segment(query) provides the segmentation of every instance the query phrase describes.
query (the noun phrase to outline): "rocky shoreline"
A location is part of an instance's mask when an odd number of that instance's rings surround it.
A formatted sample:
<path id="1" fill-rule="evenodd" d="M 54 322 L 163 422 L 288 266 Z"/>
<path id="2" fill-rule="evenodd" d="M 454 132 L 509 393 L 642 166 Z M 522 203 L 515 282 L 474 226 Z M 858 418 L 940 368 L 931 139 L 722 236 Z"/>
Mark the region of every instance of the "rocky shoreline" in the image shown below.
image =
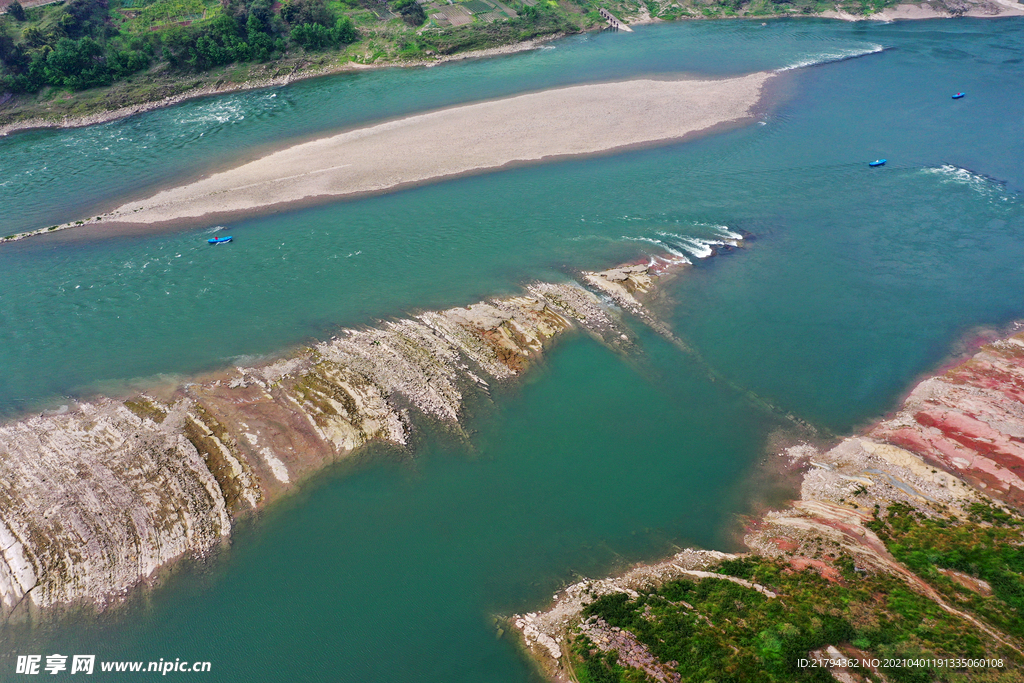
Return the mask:
<path id="1" fill-rule="evenodd" d="M 593 615 L 590 607 L 606 596 L 625 595 L 634 603 L 673 581 L 740 580 L 721 567 L 734 562 L 761 563 L 794 576 L 809 574 L 826 585 L 847 585 L 852 577 L 843 573 L 844 562 L 859 576 L 879 576 L 908 588 L 975 633 L 993 650 L 1024 656 L 1024 644 L 1010 621 L 1010 628 L 977 606 L 980 599 L 991 600 L 992 588 L 979 574 L 937 567 L 930 574 L 895 558 L 886 520 L 908 515 L 938 530 L 934 545 L 968 553 L 943 535 L 945 528 L 976 526 L 983 538 L 1000 526 L 991 519 L 1008 519 L 1012 528 L 1019 528 L 1024 500 L 1024 332 L 984 345 L 972 358 L 918 384 L 896 414 L 826 450 L 803 444 L 778 453 L 787 466 L 805 469 L 798 499 L 782 510 L 770 511 L 749 527 L 744 542 L 750 552 L 737 554 L 688 549 L 661 563 L 637 566 L 619 577 L 577 582 L 557 594 L 547 610 L 512 616 L 509 621 L 528 652 L 552 681 L 576 681 L 576 669 L 586 660 L 610 654 L 621 671 L 640 669 L 650 680 L 679 681 L 678 662 L 659 661 L 626 629 L 613 627 Z M 836 681 L 887 680 L 877 668 L 872 670 L 831 669 Z M 845 641 L 806 655 L 836 658 L 863 656 L 863 651 Z M 750 583 L 749 589 L 774 596 L 773 587 Z M 959 593 L 935 577 L 952 578 Z"/>
<path id="2" fill-rule="evenodd" d="M 79 404 L 59 415 L 44 414 L 0 425 L 0 618 L 27 618 L 51 608 L 77 604 L 103 609 L 177 558 L 202 556 L 230 536 L 234 520 L 279 498 L 312 474 L 372 441 L 407 446 L 415 421 L 426 419 L 457 429 L 468 396 L 487 393 L 491 383 L 511 381 L 525 372 L 555 340 L 574 330 L 590 334 L 610 348 L 626 353 L 635 346 L 633 334 L 619 319 L 620 311 L 592 290 L 571 282 L 526 284 L 522 294 L 441 311 L 429 311 L 369 328 L 344 330 L 333 338 L 260 366 L 238 367 L 184 384 L 167 397 L 142 394 L 123 400 L 101 398 Z M 628 280 L 651 290 L 654 272 L 650 266 L 631 267 Z M 581 280 L 603 277 L 599 274 L 583 273 Z"/>

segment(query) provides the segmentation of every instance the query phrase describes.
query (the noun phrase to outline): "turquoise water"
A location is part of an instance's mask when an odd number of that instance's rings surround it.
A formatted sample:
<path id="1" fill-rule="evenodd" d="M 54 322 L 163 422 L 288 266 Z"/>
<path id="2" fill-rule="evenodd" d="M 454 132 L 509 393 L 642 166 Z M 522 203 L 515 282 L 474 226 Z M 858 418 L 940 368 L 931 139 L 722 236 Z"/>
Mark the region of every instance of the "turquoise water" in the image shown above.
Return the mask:
<path id="1" fill-rule="evenodd" d="M 10 416 L 76 396 L 250 359 L 354 324 L 515 290 L 520 282 L 682 249 L 683 238 L 743 229 L 758 236 L 744 252 L 701 262 L 674 283 L 667 318 L 718 373 L 830 433 L 841 433 L 892 408 L 916 376 L 937 364 L 970 328 L 1024 318 L 1024 212 L 1019 194 L 1024 187 L 1024 22 L 1017 20 L 859 24 L 807 21 L 695 22 L 565 39 L 536 52 L 427 69 L 363 73 L 195 102 L 94 128 L 21 134 L 0 140 L 0 221 L 8 232 L 61 222 L 295 140 L 407 112 L 575 82 L 678 73 L 724 75 L 827 61 L 782 73 L 758 122 L 742 129 L 666 147 L 484 175 L 382 196 L 239 221 L 228 226 L 237 241 L 229 248 L 206 248 L 208 228 L 111 240 L 70 233 L 4 245 L 0 255 L 0 411 Z M 769 433 L 781 426 L 666 343 L 645 334 L 642 358 L 627 361 L 582 338 L 568 339 L 521 385 L 473 406 L 468 444 L 424 430 L 413 455 L 379 451 L 327 473 L 243 528 L 220 558 L 177 573 L 164 588 L 121 615 L 16 637 L 22 652 L 93 651 L 104 659 L 209 659 L 219 681 L 528 681 L 532 673 L 507 639 L 497 639 L 491 615 L 539 608 L 562 583 L 668 553 L 677 545 L 730 546 L 745 481 L 756 472 Z M 885 168 L 868 170 L 866 161 L 888 157 Z"/>

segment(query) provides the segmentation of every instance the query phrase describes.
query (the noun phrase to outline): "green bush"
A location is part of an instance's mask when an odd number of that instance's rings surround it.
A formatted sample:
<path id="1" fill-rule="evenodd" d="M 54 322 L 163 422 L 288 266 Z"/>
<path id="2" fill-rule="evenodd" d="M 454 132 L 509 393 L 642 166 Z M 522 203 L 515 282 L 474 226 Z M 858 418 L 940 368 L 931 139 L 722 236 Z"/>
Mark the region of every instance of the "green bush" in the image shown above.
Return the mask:
<path id="1" fill-rule="evenodd" d="M 421 26 L 426 20 L 426 14 L 422 6 L 415 0 L 396 0 L 392 5 L 392 9 L 400 13 L 404 21 L 411 26 Z"/>
<path id="2" fill-rule="evenodd" d="M 290 37 L 297 44 L 308 50 L 320 50 L 325 48 L 353 42 L 358 35 L 350 18 L 345 17 L 337 20 L 334 27 L 329 29 L 319 24 L 312 23 L 302 24 L 294 27 L 291 32 Z"/>
<path id="3" fill-rule="evenodd" d="M 24 21 L 26 17 L 24 7 L 16 0 L 15 0 L 6 8 L 6 13 L 19 22 Z"/>

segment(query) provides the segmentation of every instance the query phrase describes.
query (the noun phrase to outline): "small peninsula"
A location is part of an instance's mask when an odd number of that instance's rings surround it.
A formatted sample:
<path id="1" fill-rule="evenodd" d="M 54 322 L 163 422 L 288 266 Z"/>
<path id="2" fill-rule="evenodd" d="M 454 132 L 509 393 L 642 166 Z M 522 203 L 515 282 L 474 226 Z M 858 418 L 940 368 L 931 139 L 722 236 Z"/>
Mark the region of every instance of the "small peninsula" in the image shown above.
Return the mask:
<path id="1" fill-rule="evenodd" d="M 1019 333 L 983 346 L 971 359 L 919 383 L 894 415 L 828 449 L 799 444 L 778 454 L 785 464 L 804 470 L 798 498 L 787 508 L 771 511 L 748 527 L 745 554 L 688 549 L 661 563 L 639 566 L 616 578 L 581 581 L 562 590 L 547 610 L 514 616 L 511 621 L 532 655 L 552 680 L 581 682 L 717 680 L 810 681 L 1018 681 L 1024 664 L 1024 619 L 1021 615 L 1024 559 L 1019 537 L 1024 524 L 1024 452 L 1019 444 L 1024 431 L 1024 334 Z"/>

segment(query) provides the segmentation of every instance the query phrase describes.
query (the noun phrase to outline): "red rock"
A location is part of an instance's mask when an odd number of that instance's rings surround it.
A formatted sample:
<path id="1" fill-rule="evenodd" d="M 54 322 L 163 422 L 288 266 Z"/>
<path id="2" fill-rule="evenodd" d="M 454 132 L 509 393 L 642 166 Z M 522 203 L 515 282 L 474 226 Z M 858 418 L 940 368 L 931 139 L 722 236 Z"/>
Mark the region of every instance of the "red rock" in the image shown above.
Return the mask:
<path id="1" fill-rule="evenodd" d="M 1024 393 L 1024 334 L 983 346 L 974 357 L 946 371 L 943 375 L 925 380 L 908 397 L 901 411 L 893 418 L 877 425 L 870 431 L 870 436 L 912 451 L 937 467 L 957 475 L 995 497 L 1018 506 L 1024 505 Z"/>

